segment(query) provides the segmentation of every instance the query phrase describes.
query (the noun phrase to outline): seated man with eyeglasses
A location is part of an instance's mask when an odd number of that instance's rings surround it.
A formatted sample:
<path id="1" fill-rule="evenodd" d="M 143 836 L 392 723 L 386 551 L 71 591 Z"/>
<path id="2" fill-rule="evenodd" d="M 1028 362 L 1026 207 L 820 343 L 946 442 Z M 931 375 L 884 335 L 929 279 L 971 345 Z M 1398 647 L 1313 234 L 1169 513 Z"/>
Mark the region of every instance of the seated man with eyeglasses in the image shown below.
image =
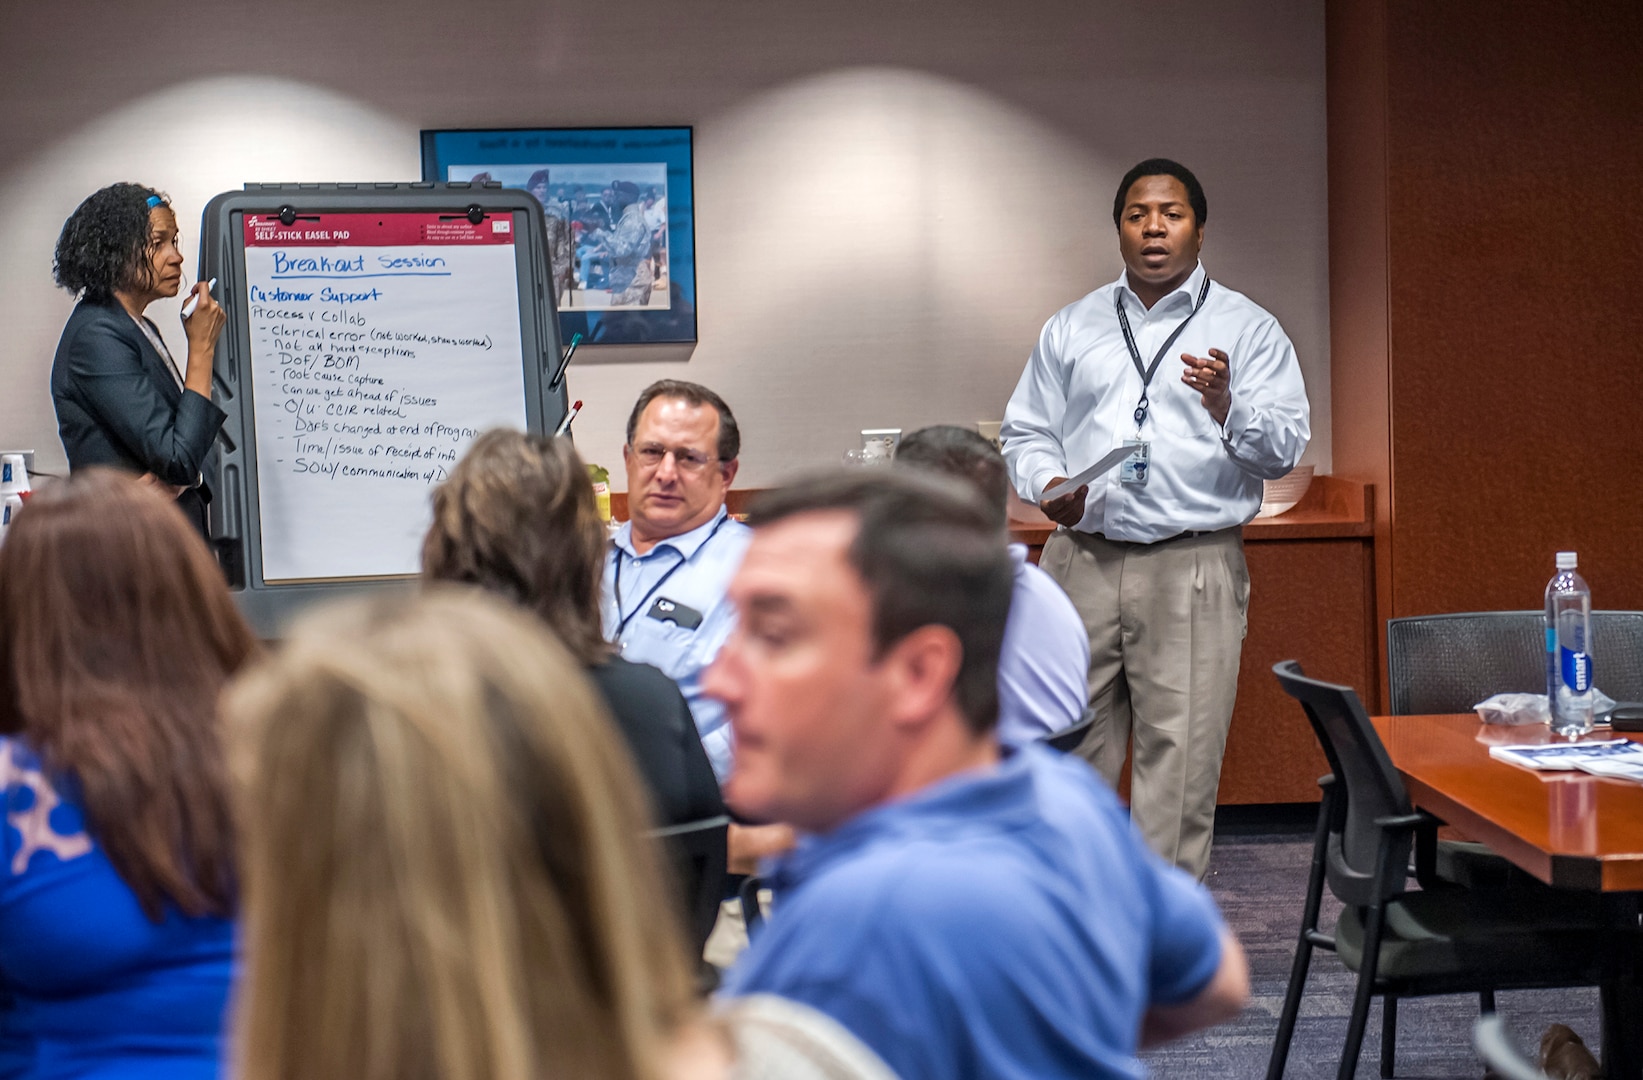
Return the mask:
<path id="1" fill-rule="evenodd" d="M 602 602 L 605 633 L 628 661 L 655 665 L 676 681 L 685 697 L 717 777 L 723 783 L 731 766 L 731 743 L 722 705 L 701 695 L 701 676 L 733 629 L 736 615 L 724 594 L 751 540 L 748 528 L 726 515 L 725 495 L 737 472 L 740 437 L 735 417 L 719 395 L 696 383 L 663 379 L 643 390 L 629 417 L 623 454 L 628 480 L 628 520 L 615 536 L 604 573 Z"/>

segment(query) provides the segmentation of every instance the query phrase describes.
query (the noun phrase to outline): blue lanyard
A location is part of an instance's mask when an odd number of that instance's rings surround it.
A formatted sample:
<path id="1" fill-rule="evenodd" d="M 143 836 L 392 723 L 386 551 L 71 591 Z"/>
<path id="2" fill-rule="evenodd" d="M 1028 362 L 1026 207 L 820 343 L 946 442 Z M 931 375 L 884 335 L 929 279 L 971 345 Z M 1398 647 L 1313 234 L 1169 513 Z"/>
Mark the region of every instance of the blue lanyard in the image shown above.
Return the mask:
<path id="1" fill-rule="evenodd" d="M 622 567 L 627 555 L 626 550 L 618 547 L 616 551 L 618 558 L 614 574 L 613 589 L 619 622 L 614 638 L 619 641 L 628 625 L 645 607 L 651 598 L 689 559 L 675 548 L 680 557 L 645 594 L 633 610 L 624 616 L 620 582 Z M 727 512 L 722 516 L 697 548 L 697 554 L 708 545 L 721 528 L 730 518 Z"/>
<path id="2" fill-rule="evenodd" d="M 1149 406 L 1148 388 L 1163 358 L 1188 324 L 1203 306 L 1211 284 L 1207 273 L 1193 309 L 1164 342 L 1155 356 L 1150 367 L 1144 366 L 1123 305 L 1123 288 L 1115 289 L 1115 306 L 1124 339 L 1133 363 L 1142 380 L 1142 392 L 1134 413 L 1134 418 L 1138 433 L 1147 418 Z"/>

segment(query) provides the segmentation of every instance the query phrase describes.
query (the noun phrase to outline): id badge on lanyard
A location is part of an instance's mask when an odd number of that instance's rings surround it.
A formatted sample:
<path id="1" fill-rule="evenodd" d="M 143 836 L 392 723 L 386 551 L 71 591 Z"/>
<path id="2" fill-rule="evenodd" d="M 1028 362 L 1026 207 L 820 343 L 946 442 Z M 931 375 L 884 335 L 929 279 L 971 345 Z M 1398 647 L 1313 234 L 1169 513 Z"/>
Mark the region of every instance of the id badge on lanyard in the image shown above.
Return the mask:
<path id="1" fill-rule="evenodd" d="M 1135 448 L 1131 454 L 1119 464 L 1119 480 L 1121 485 L 1144 487 L 1148 478 L 1150 458 L 1150 442 L 1137 438 L 1124 441 L 1123 446 Z"/>
<path id="2" fill-rule="evenodd" d="M 1142 382 L 1142 391 L 1135 412 L 1136 436 L 1121 445 L 1134 448 L 1133 452 L 1119 464 L 1119 481 L 1122 486 L 1145 487 L 1150 471 L 1150 442 L 1141 437 L 1142 428 L 1148 416 L 1150 404 L 1147 391 L 1154 376 L 1165 355 L 1203 305 L 1210 287 L 1210 279 L 1206 276 L 1193 309 L 1168 337 L 1158 351 L 1149 367 L 1143 364 L 1123 304 L 1123 290 L 1117 290 L 1115 296 L 1116 312 L 1129 353 Z"/>

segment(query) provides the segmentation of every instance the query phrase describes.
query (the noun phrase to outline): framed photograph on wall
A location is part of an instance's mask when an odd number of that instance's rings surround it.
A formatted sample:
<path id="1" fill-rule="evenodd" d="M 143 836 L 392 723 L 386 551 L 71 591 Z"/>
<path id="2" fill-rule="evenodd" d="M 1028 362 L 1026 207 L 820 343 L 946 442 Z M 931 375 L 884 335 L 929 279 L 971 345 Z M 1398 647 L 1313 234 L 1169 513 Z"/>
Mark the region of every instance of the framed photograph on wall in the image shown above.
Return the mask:
<path id="1" fill-rule="evenodd" d="M 499 181 L 504 187 L 528 190 L 542 202 L 563 341 L 580 332 L 586 344 L 696 342 L 692 132 L 690 127 L 424 130 L 421 134 L 424 181 Z"/>

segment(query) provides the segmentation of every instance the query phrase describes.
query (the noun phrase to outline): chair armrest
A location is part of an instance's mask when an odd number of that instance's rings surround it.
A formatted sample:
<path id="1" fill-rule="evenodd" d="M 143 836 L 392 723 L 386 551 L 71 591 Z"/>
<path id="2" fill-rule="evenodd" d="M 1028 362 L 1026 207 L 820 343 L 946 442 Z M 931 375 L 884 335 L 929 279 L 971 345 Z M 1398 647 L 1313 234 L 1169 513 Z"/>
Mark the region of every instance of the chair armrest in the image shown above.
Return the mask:
<path id="1" fill-rule="evenodd" d="M 1417 810 L 1410 814 L 1386 816 L 1375 820 L 1375 824 L 1392 832 L 1414 831 L 1414 877 L 1423 889 L 1434 889 L 1453 888 L 1455 883 L 1439 880 L 1436 869 L 1437 827 L 1444 822 L 1426 811 Z"/>
<path id="2" fill-rule="evenodd" d="M 1320 807 L 1320 827 L 1338 831 L 1344 824 L 1346 808 L 1343 789 L 1332 772 L 1319 778 L 1318 783 L 1321 792 Z"/>
<path id="3" fill-rule="evenodd" d="M 1435 890 L 1454 886 L 1453 882 L 1445 882 L 1438 878 L 1436 867 L 1438 819 L 1428 814 L 1425 821 L 1416 828 L 1414 840 L 1414 877 L 1423 890 Z"/>
<path id="4" fill-rule="evenodd" d="M 1406 861 L 1394 859 L 1395 837 L 1414 832 L 1414 849 L 1417 877 L 1435 877 L 1435 830 L 1440 820 L 1427 813 L 1418 810 L 1408 814 L 1387 815 L 1374 819 L 1374 823 L 1381 831 L 1376 869 L 1377 893 L 1384 898 L 1402 890 L 1402 884 L 1409 877 L 1409 867 Z M 1422 843 L 1422 836 L 1430 838 L 1434 843 Z"/>
<path id="5" fill-rule="evenodd" d="M 759 893 L 765 886 L 764 880 L 756 875 L 749 875 L 741 882 L 737 892 L 745 929 L 750 942 L 763 929 L 764 915 Z"/>
<path id="6" fill-rule="evenodd" d="M 664 841 L 691 834 L 711 831 L 716 828 L 728 826 L 733 819 L 728 815 L 719 815 L 714 817 L 701 819 L 674 825 L 649 829 L 645 834 L 650 839 Z"/>

